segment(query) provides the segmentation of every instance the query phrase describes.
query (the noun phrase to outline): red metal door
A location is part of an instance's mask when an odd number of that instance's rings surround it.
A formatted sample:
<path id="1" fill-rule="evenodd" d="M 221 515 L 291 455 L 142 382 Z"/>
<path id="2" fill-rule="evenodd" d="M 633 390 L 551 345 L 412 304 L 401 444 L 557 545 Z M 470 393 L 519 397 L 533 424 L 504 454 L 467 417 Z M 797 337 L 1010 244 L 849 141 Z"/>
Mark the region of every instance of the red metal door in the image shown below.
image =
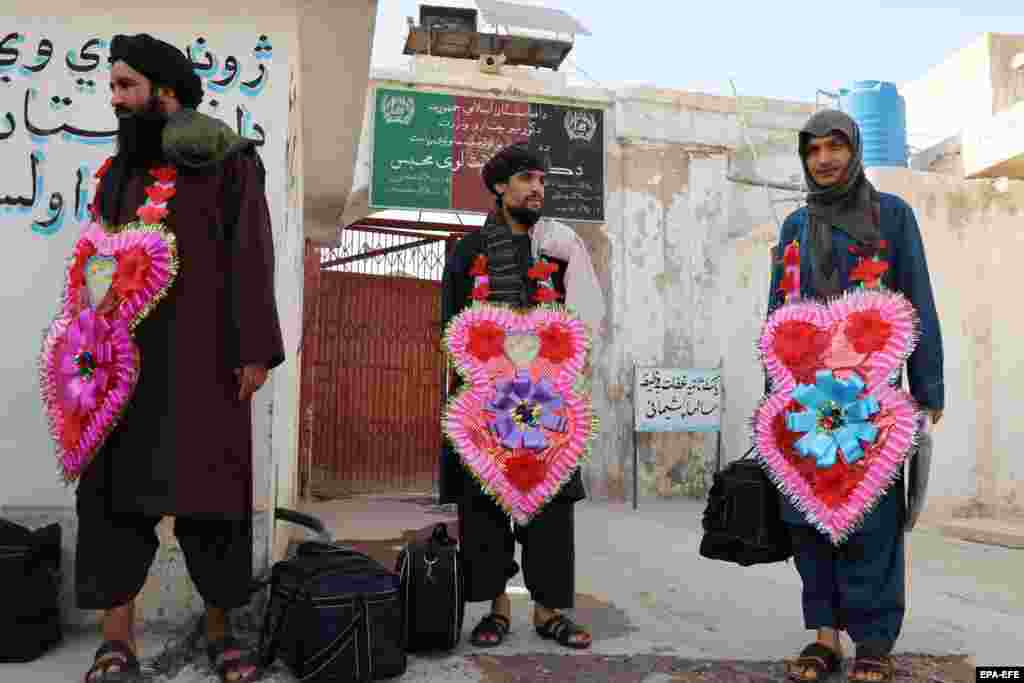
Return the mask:
<path id="1" fill-rule="evenodd" d="M 309 357 L 303 363 L 312 362 L 309 391 L 312 419 L 307 434 L 312 465 L 312 489 L 325 488 L 329 495 L 391 491 L 429 491 L 433 489 L 440 445 L 441 382 L 443 357 L 440 348 L 440 282 L 429 280 L 348 272 L 320 271 L 317 289 L 316 339 L 310 341 Z"/>

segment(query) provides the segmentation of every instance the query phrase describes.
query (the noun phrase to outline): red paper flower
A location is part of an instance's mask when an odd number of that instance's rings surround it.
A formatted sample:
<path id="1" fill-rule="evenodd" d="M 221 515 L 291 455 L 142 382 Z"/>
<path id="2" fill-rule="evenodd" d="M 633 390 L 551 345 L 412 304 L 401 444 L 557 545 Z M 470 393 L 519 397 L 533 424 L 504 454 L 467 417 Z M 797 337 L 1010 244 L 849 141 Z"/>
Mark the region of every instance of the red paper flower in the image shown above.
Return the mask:
<path id="1" fill-rule="evenodd" d="M 134 247 L 119 256 L 116 270 L 113 277 L 111 286 L 120 299 L 126 299 L 140 290 L 144 285 L 151 263 L 151 256 L 143 247 Z"/>
<path id="2" fill-rule="evenodd" d="M 484 283 L 474 287 L 471 294 L 473 299 L 479 301 L 486 301 L 490 294 L 489 284 Z"/>
<path id="3" fill-rule="evenodd" d="M 538 287 L 533 299 L 541 303 L 548 303 L 558 301 L 560 297 L 559 293 L 552 287 Z"/>
<path id="4" fill-rule="evenodd" d="M 799 274 L 795 271 L 790 271 L 785 274 L 782 279 L 780 284 L 779 291 L 782 291 L 786 293 L 796 293 L 799 282 Z"/>
<path id="5" fill-rule="evenodd" d="M 546 467 L 540 459 L 528 454 L 513 455 L 505 461 L 506 476 L 510 483 L 521 491 L 529 491 L 544 480 Z"/>
<path id="6" fill-rule="evenodd" d="M 144 205 L 138 209 L 137 214 L 145 224 L 157 224 L 168 214 L 168 210 L 165 208 L 160 208 L 150 205 Z"/>
<path id="7" fill-rule="evenodd" d="M 89 258 L 96 254 L 96 248 L 91 242 L 83 241 L 80 244 L 75 257 L 70 276 L 70 282 L 72 287 L 77 289 L 85 285 L 85 265 Z"/>
<path id="8" fill-rule="evenodd" d="M 172 166 L 163 166 L 165 167 L 156 168 L 151 170 L 149 173 L 159 181 L 165 183 L 172 183 L 176 178 L 176 169 Z"/>
<path id="9" fill-rule="evenodd" d="M 848 249 L 850 253 L 857 255 L 863 258 L 873 258 L 878 255 L 887 248 L 888 245 L 886 240 L 880 240 L 875 244 L 871 244 L 862 246 L 854 244 L 855 245 L 850 245 Z"/>
<path id="10" fill-rule="evenodd" d="M 165 186 L 151 185 L 145 188 L 145 192 L 150 199 L 155 204 L 160 204 L 166 202 L 176 194 L 175 186 Z"/>
<path id="11" fill-rule="evenodd" d="M 113 157 L 108 157 L 98 169 L 94 175 L 94 178 L 101 179 L 108 171 L 112 164 Z"/>
<path id="12" fill-rule="evenodd" d="M 71 451 L 78 447 L 81 439 L 83 426 L 82 422 L 82 417 L 67 409 L 63 414 L 63 423 L 60 435 L 62 444 L 66 451 Z"/>
<path id="13" fill-rule="evenodd" d="M 853 347 L 858 353 L 867 354 L 877 352 L 884 348 L 891 332 L 891 323 L 883 319 L 877 310 L 867 310 L 850 314 L 846 326 L 846 334 Z"/>
<path id="14" fill-rule="evenodd" d="M 886 261 L 879 261 L 863 259 L 857 265 L 850 274 L 851 281 L 862 281 L 865 287 L 873 289 L 878 287 L 881 276 L 888 270 L 889 266 Z"/>
<path id="15" fill-rule="evenodd" d="M 571 334 L 564 325 L 552 324 L 540 330 L 538 334 L 541 343 L 539 352 L 540 356 L 549 360 L 554 363 L 560 363 L 572 357 L 574 353 Z"/>
<path id="16" fill-rule="evenodd" d="M 820 329 L 810 323 L 799 321 L 789 321 L 779 326 L 776 332 L 773 343 L 774 351 L 787 367 L 791 369 L 797 381 L 813 383 L 814 374 L 820 364 L 821 358 L 829 343 L 828 332 Z"/>
<path id="17" fill-rule="evenodd" d="M 487 258 L 482 253 L 476 257 L 468 274 L 475 276 L 483 276 L 488 274 L 487 267 Z"/>
<path id="18" fill-rule="evenodd" d="M 527 271 L 528 277 L 535 280 L 545 280 L 558 270 L 558 266 L 552 263 L 545 261 L 539 261 Z"/>
<path id="19" fill-rule="evenodd" d="M 783 259 L 785 266 L 798 266 L 800 262 L 799 243 L 798 241 L 793 241 L 787 245 L 784 251 Z"/>
<path id="20" fill-rule="evenodd" d="M 494 322 L 484 321 L 471 326 L 469 330 L 469 339 L 467 347 L 471 354 L 482 361 L 486 362 L 493 358 L 502 356 L 504 352 L 505 331 Z"/>

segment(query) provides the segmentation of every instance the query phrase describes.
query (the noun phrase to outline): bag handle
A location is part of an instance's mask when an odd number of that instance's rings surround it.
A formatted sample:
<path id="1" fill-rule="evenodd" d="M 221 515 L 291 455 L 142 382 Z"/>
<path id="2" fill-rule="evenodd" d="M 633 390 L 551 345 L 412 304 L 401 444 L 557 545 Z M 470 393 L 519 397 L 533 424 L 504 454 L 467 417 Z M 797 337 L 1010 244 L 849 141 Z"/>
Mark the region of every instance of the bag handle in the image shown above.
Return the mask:
<path id="1" fill-rule="evenodd" d="M 431 541 L 436 542 L 442 545 L 449 545 L 455 542 L 449 535 L 447 529 L 447 525 L 444 523 L 437 523 L 435 526 L 431 535 Z"/>

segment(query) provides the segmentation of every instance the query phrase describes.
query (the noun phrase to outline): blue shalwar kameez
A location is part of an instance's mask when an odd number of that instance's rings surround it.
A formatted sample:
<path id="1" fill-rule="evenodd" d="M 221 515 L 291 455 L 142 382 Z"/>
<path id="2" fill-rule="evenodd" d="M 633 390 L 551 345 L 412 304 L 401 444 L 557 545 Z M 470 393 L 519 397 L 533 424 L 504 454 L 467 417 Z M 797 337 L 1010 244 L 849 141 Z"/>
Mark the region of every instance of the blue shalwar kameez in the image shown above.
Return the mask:
<path id="1" fill-rule="evenodd" d="M 903 532 L 906 510 L 903 479 L 895 482 L 848 540 L 838 547 L 811 525 L 784 495 L 781 512 L 793 535 L 795 564 L 803 582 L 803 611 L 806 629 L 829 627 L 847 631 L 858 647 L 866 646 L 878 654 L 889 654 L 901 631 L 905 610 L 905 553 Z M 910 392 L 923 410 L 943 410 L 944 403 L 942 340 L 921 235 L 912 208 L 895 194 L 879 193 L 881 238 L 889 243 L 885 252 L 890 268 L 883 277 L 884 286 L 909 298 L 920 318 L 920 341 L 906 364 Z M 801 297 L 814 298 L 807 208 L 802 208 L 790 215 L 783 224 L 772 270 L 769 313 L 784 302 L 779 289 L 783 272 L 781 253 L 794 240 L 800 240 Z M 831 229 L 833 254 L 843 291 L 857 285 L 849 277 L 859 258 L 848 249 L 856 243 L 843 230 Z"/>

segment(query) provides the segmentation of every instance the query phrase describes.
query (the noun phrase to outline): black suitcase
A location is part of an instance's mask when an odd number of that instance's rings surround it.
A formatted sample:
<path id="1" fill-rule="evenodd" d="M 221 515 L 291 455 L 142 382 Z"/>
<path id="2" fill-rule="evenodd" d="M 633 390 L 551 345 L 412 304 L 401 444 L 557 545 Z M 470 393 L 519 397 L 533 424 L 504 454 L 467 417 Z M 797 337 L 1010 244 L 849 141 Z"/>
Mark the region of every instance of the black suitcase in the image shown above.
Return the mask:
<path id="1" fill-rule="evenodd" d="M 272 570 L 270 592 L 259 645 L 263 666 L 269 666 L 278 656 L 301 681 L 341 683 L 374 681 L 403 675 L 406 669 L 407 659 L 402 640 L 402 618 L 398 576 L 368 556 L 348 548 L 321 542 L 308 542 L 300 545 L 294 558 L 277 563 Z"/>
<path id="2" fill-rule="evenodd" d="M 403 607 L 406 649 L 410 652 L 449 651 L 455 648 L 460 640 L 465 610 L 462 571 L 457 542 L 449 537 L 446 524 L 437 524 L 428 540 L 410 543 L 401 551 L 395 568 L 401 579 L 401 591 Z"/>
<path id="3" fill-rule="evenodd" d="M 730 464 L 722 471 L 716 472 L 702 521 L 704 532 L 698 552 L 704 557 L 738 564 L 744 566 L 785 561 L 793 555 L 789 533 L 781 517 L 780 494 L 757 460 L 749 458 L 754 449 L 750 449 L 744 457 Z"/>
<path id="4" fill-rule="evenodd" d="M 38 658 L 60 642 L 63 636 L 59 601 L 60 597 L 61 528 L 57 523 L 34 531 L 12 522 L 0 519 L 0 616 L 0 663 L 30 662 Z"/>

